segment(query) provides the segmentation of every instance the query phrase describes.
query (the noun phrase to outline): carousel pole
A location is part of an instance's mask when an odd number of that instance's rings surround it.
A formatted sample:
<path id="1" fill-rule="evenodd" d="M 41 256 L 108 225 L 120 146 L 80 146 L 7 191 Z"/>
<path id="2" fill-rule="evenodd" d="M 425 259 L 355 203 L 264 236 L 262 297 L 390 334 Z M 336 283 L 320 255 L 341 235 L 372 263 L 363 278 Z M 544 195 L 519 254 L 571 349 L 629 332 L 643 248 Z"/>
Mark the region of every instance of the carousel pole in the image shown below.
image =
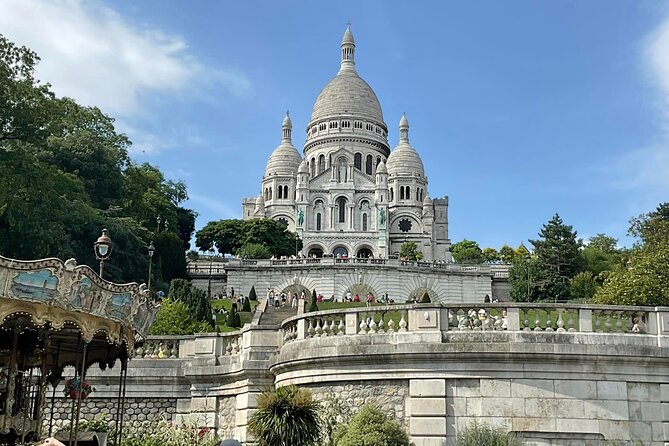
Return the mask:
<path id="1" fill-rule="evenodd" d="M 78 439 L 79 423 L 80 414 L 81 406 L 83 385 L 85 377 L 86 367 L 86 360 L 88 345 L 88 343 L 85 343 L 84 346 L 81 365 L 80 380 L 80 388 L 77 396 L 76 415 L 76 422 L 74 428 L 74 446 L 77 446 Z"/>
<path id="2" fill-rule="evenodd" d="M 121 359 L 121 365 L 120 369 L 118 390 L 117 405 L 117 409 L 115 417 L 115 440 L 114 444 L 118 446 L 120 427 L 119 425 L 121 416 L 121 403 L 120 405 L 122 395 L 123 383 L 123 362 Z"/>
<path id="3" fill-rule="evenodd" d="M 48 437 L 52 437 L 53 420 L 54 416 L 55 406 L 55 395 L 56 391 L 57 383 L 51 381 L 52 387 L 51 407 L 50 411 L 49 432 Z M 58 366 L 60 353 L 61 343 L 58 343 L 57 351 L 54 363 L 54 370 L 56 370 Z"/>
<path id="4" fill-rule="evenodd" d="M 121 446 L 122 440 L 123 421 L 124 411 L 125 398 L 126 394 L 127 374 L 127 357 L 122 363 L 123 387 L 122 397 L 121 402 L 121 406 L 120 417 L 118 441 L 116 446 Z"/>
<path id="5" fill-rule="evenodd" d="M 36 428 L 36 437 L 37 439 L 41 438 L 43 427 L 41 420 L 40 422 L 44 410 L 47 397 L 46 398 L 47 393 L 46 386 L 48 354 L 47 353 L 50 348 L 51 339 L 48 332 L 45 332 L 44 336 L 44 347 L 42 351 L 40 376 L 38 382 L 36 403 L 32 418 L 39 421 Z"/>
<path id="6" fill-rule="evenodd" d="M 22 380 L 21 378 L 22 386 L 21 398 L 22 402 L 22 417 L 21 440 L 21 444 L 25 444 L 26 425 L 26 421 L 28 417 L 28 413 L 30 409 L 30 402 L 32 395 L 31 387 L 34 367 L 30 367 L 30 370 L 28 378 L 27 385 L 24 384 L 25 373 L 22 373 Z"/>
<path id="7" fill-rule="evenodd" d="M 68 443 L 71 446 L 72 444 L 74 430 L 76 402 L 73 398 L 72 403 L 70 422 L 70 433 Z M 80 355 L 81 337 L 81 333 L 78 334 L 76 357 L 75 360 L 75 374 L 74 379 L 79 378 L 79 368 L 77 367 L 79 363 Z"/>
<path id="8" fill-rule="evenodd" d="M 15 400 L 15 386 L 17 366 L 18 344 L 18 328 L 14 326 L 13 334 L 12 351 L 8 371 L 6 393 L 6 408 L 5 412 L 10 416 L 5 417 L 4 426 L 0 426 L 0 431 L 7 431 L 11 428 L 13 408 Z"/>

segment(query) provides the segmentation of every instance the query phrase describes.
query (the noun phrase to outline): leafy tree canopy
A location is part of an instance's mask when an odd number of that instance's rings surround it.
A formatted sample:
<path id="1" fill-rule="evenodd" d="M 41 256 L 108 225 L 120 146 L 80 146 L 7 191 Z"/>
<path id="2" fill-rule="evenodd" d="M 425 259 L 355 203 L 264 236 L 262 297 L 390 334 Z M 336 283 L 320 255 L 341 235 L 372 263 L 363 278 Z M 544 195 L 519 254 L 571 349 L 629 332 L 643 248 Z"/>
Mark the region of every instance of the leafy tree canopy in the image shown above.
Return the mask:
<path id="1" fill-rule="evenodd" d="M 167 298 L 162 301 L 154 322 L 149 329 L 149 333 L 153 335 L 185 335 L 210 332 L 212 327 L 207 323 L 195 321 L 190 314 L 189 308 L 183 302 L 175 301 Z"/>
<path id="2" fill-rule="evenodd" d="M 454 260 L 459 263 L 463 263 L 478 264 L 483 263 L 484 260 L 483 253 L 477 242 L 465 239 L 452 245 L 451 250 Z"/>
<path id="3" fill-rule="evenodd" d="M 239 220 L 222 220 L 210 222 L 203 228 L 196 233 L 196 246 L 203 251 L 209 251 L 216 248 L 220 254 L 234 254 L 243 253 L 251 249 L 248 245 L 262 245 L 274 256 L 288 256 L 295 253 L 297 247 L 298 252 L 302 247 L 302 243 L 298 237 L 296 246 L 296 235 L 286 229 L 284 225 L 271 219 L 261 218 L 263 219 Z M 257 246 L 252 248 L 256 254 Z"/>
<path id="4" fill-rule="evenodd" d="M 87 264 L 97 269 L 92 246 L 104 227 L 108 228 L 114 244 L 112 255 L 106 263 L 105 278 L 116 281 L 146 281 L 148 268 L 147 245 L 159 230 L 155 226 L 156 217 L 161 216 L 186 244 L 193 231 L 195 213 L 179 206 L 187 197 L 184 183 L 167 181 L 158 169 L 147 164 L 136 165 L 128 157 L 129 139 L 114 128 L 114 120 L 95 107 L 85 107 L 68 98 L 57 98 L 48 85 L 35 79 L 35 67 L 40 58 L 26 47 L 18 47 L 0 34 L 0 172 L 0 253 L 5 256 L 23 259 L 33 259 L 53 256 L 63 258 L 75 257 L 80 264 Z M 183 254 L 183 246 L 180 252 L 172 249 L 158 253 L 164 263 L 178 263 Z M 177 270 L 167 274 L 165 280 L 185 274 L 185 267 L 177 264 Z"/>
<path id="5" fill-rule="evenodd" d="M 192 318 L 196 321 L 211 324 L 213 311 L 211 306 L 204 291 L 194 287 L 191 283 L 184 279 L 173 279 L 167 296 L 174 301 L 182 302 L 186 305 Z"/>
<path id="6" fill-rule="evenodd" d="M 414 242 L 404 242 L 400 248 L 400 256 L 409 260 L 413 261 L 422 260 L 423 256 L 422 252 L 418 251 L 418 245 Z"/>
<path id="7" fill-rule="evenodd" d="M 597 303 L 617 305 L 637 305 L 664 306 L 669 305 L 669 203 L 662 203 L 655 211 L 633 218 L 631 222 L 630 233 L 640 238 L 640 241 L 631 252 L 626 267 L 612 272 L 609 277 L 595 295 L 593 301 Z"/>
<path id="8" fill-rule="evenodd" d="M 543 268 L 559 276 L 570 278 L 582 270 L 583 264 L 580 252 L 581 242 L 576 237 L 577 233 L 573 230 L 572 226 L 566 225 L 558 214 L 555 214 L 548 223 L 544 224 L 539 234 L 540 238 L 535 240 L 530 240 L 534 248 L 534 252 L 538 260 Z"/>

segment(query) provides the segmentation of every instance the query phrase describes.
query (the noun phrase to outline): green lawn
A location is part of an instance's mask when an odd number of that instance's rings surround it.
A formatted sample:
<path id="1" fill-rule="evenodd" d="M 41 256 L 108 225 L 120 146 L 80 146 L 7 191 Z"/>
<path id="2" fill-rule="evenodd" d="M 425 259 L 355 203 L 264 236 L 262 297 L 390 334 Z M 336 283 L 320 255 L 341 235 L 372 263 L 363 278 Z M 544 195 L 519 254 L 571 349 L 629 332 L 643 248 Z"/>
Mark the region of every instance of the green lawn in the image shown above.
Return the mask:
<path id="1" fill-rule="evenodd" d="M 232 304 L 232 299 L 218 299 L 214 300 L 210 300 L 211 308 L 215 310 L 222 308 L 226 310 L 226 311 L 230 311 Z M 239 330 L 237 328 L 229 327 L 225 324 L 225 314 L 220 314 L 216 313 L 216 322 L 217 328 L 222 332 L 226 332 Z M 242 326 L 247 323 L 251 322 L 253 316 L 253 312 L 245 312 L 239 311 Z M 251 307 L 253 308 L 257 301 L 251 302 Z M 242 307 L 238 303 L 238 308 Z"/>

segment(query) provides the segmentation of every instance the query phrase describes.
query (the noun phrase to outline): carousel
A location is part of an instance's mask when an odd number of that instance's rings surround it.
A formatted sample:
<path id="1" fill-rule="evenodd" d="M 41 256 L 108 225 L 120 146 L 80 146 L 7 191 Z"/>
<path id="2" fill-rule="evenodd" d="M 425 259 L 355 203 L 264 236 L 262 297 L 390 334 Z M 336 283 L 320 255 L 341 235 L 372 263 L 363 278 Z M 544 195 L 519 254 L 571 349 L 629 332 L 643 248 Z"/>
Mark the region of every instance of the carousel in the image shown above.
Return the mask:
<path id="1" fill-rule="evenodd" d="M 77 445 L 79 417 L 83 402 L 92 389 L 86 382 L 86 374 L 91 366 L 118 369 L 118 404 L 113 415 L 115 444 L 119 446 L 122 433 L 127 366 L 130 354 L 138 344 L 142 343 L 150 325 L 154 320 L 157 308 L 145 286 L 134 284 L 116 284 L 104 280 L 88 266 L 77 266 L 75 260 L 46 259 L 33 261 L 19 261 L 0 257 L 0 445 L 12 445 L 34 442 L 52 434 L 53 413 L 45 417 L 46 403 L 52 408 L 57 388 L 62 383 L 63 387 L 58 396 L 67 398 L 71 401 L 69 437 L 62 442 Z M 111 241 L 104 232 L 96 244 L 96 253 L 102 264 L 111 251 Z"/>

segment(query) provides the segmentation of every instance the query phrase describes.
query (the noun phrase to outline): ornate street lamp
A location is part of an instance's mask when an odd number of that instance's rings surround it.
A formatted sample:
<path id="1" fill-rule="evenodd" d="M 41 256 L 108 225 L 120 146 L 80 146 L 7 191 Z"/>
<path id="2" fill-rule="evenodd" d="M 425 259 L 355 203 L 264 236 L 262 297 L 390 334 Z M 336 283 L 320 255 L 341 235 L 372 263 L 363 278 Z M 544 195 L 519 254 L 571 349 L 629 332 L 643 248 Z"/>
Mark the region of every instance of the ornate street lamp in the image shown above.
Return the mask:
<path id="1" fill-rule="evenodd" d="M 152 261 L 152 257 L 155 251 L 155 248 L 153 244 L 153 241 L 151 241 L 149 246 L 148 249 L 149 260 L 148 281 L 148 286 L 149 293 L 151 290 L 151 286 L 150 288 L 151 282 L 151 277 Z"/>
<path id="2" fill-rule="evenodd" d="M 102 230 L 102 235 L 98 238 L 94 244 L 94 250 L 96 259 L 100 261 L 100 277 L 103 278 L 103 273 L 104 263 L 109 257 L 111 253 L 113 248 L 112 241 L 109 236 L 107 228 Z"/>
<path id="3" fill-rule="evenodd" d="M 160 225 L 162 220 L 160 216 L 159 215 L 156 219 L 157 225 L 157 231 L 159 234 L 160 230 Z"/>

